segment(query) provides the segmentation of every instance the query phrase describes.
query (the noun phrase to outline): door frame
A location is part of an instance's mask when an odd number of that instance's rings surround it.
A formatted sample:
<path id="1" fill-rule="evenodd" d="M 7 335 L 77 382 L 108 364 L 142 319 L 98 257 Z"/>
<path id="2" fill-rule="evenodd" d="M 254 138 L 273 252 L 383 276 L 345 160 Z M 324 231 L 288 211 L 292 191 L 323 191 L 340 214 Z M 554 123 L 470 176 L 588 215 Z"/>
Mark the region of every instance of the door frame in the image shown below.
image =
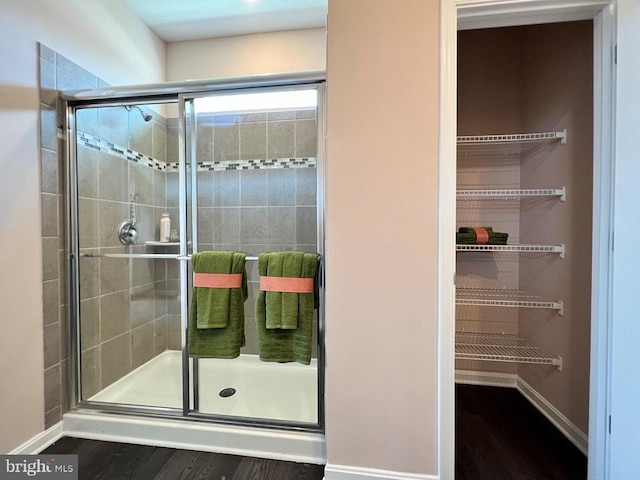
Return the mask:
<path id="1" fill-rule="evenodd" d="M 453 479 L 455 472 L 455 266 L 456 170 L 457 29 L 485 28 L 590 19 L 594 20 L 594 151 L 593 220 L 592 247 L 591 348 L 589 414 L 588 479 L 592 480 L 607 478 L 609 453 L 610 378 L 611 278 L 612 269 L 611 246 L 612 224 L 615 116 L 615 74 L 616 0 L 440 0 L 440 63 L 439 172 L 438 335 L 439 366 L 438 377 L 438 437 L 439 479 Z"/>

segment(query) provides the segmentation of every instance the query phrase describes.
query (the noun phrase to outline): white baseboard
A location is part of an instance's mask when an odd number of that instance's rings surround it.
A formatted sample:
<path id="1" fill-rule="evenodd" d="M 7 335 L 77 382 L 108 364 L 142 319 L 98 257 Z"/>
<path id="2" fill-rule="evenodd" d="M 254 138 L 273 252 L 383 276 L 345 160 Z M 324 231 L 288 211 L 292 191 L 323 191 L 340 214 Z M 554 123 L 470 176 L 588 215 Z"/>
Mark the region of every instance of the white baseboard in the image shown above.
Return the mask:
<path id="1" fill-rule="evenodd" d="M 325 469 L 324 480 L 438 480 L 437 476 L 399 472 L 359 467 L 326 464 Z"/>
<path id="2" fill-rule="evenodd" d="M 463 370 L 455 370 L 455 383 L 473 385 L 493 386 L 502 387 L 508 387 L 515 388 L 517 384 L 517 375 L 513 374 L 486 372 Z"/>
<path id="3" fill-rule="evenodd" d="M 587 456 L 588 448 L 588 436 L 577 427 L 563 414 L 516 374 L 509 374 L 456 370 L 455 375 L 455 382 L 462 384 L 507 387 L 515 388 L 534 406 L 562 433 L 582 452 Z"/>
<path id="4" fill-rule="evenodd" d="M 39 453 L 63 436 L 63 422 L 61 421 L 48 429 L 38 434 L 9 453 L 11 455 L 33 455 Z"/>
<path id="5" fill-rule="evenodd" d="M 552 405 L 526 382 L 518 377 L 516 388 L 560 431 L 580 450 L 586 455 L 588 454 L 588 436 L 576 426 L 564 415 Z"/>
<path id="6" fill-rule="evenodd" d="M 106 414 L 86 411 L 65 413 L 63 420 L 65 435 L 82 438 L 213 452 L 317 464 L 324 464 L 326 460 L 324 435 L 317 433 L 282 431 L 271 429 L 225 425 L 218 425 L 172 419 L 160 419 Z"/>

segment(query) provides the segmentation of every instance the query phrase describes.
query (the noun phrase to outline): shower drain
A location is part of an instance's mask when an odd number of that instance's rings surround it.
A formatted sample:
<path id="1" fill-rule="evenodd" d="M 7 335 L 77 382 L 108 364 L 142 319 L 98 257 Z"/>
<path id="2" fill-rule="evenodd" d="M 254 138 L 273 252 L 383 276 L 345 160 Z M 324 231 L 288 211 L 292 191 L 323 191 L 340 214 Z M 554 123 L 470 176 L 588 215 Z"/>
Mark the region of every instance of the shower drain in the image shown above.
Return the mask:
<path id="1" fill-rule="evenodd" d="M 225 397 L 229 397 L 235 394 L 236 393 L 236 389 L 229 387 L 230 388 L 226 388 L 222 389 L 219 393 L 219 396 L 225 398 Z"/>

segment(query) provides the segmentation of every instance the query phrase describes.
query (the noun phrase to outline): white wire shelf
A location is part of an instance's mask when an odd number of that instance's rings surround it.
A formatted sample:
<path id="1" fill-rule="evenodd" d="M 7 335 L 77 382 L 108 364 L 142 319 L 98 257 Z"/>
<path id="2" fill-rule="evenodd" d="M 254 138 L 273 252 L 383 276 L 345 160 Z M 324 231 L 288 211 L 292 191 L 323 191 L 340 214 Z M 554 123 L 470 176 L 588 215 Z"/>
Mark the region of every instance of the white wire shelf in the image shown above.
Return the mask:
<path id="1" fill-rule="evenodd" d="M 519 155 L 525 151 L 537 145 L 545 143 L 558 141 L 562 144 L 566 143 L 567 134 L 566 129 L 562 131 L 534 133 L 491 135 L 457 136 L 458 155 L 463 156 L 481 155 L 485 156 L 506 155 Z"/>
<path id="2" fill-rule="evenodd" d="M 559 254 L 560 258 L 565 259 L 565 244 L 555 245 L 540 245 L 524 244 L 502 245 L 486 245 L 464 244 L 456 244 L 456 251 L 463 252 L 475 251 L 476 252 L 501 252 L 524 253 L 554 253 Z"/>
<path id="3" fill-rule="evenodd" d="M 489 289 L 460 287 L 456 289 L 456 305 L 465 306 L 507 307 L 510 308 L 527 308 L 557 310 L 559 315 L 563 315 L 563 301 L 552 301 L 543 299 L 539 296 L 512 289 Z"/>
<path id="4" fill-rule="evenodd" d="M 561 201 L 566 201 L 566 187 L 554 189 L 553 188 L 543 189 L 502 189 L 480 190 L 459 190 L 456 192 L 457 200 L 465 201 L 470 200 L 490 200 L 494 199 L 503 200 L 517 200 L 528 197 L 559 197 Z"/>
<path id="5" fill-rule="evenodd" d="M 522 363 L 548 365 L 553 365 L 562 371 L 562 357 L 554 357 L 543 349 L 532 344 L 526 339 L 513 335 L 468 333 L 455 333 L 455 358 L 459 360 L 477 360 L 516 363 Z"/>

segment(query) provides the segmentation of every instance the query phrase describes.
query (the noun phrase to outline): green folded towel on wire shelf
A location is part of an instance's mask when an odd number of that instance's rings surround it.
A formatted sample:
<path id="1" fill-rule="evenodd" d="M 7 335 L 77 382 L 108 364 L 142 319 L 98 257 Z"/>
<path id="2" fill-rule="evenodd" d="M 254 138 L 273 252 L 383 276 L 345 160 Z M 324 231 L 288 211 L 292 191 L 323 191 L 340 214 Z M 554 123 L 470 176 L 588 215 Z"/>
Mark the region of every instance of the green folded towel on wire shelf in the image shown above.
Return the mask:
<path id="1" fill-rule="evenodd" d="M 508 233 L 494 232 L 492 227 L 460 227 L 456 235 L 456 244 L 465 245 L 475 245 L 479 244 L 494 245 L 507 245 Z"/>
<path id="2" fill-rule="evenodd" d="M 274 252 L 259 254 L 258 265 L 261 285 L 256 304 L 256 318 L 259 356 L 262 361 L 285 362 L 295 361 L 308 365 L 311 359 L 314 312 L 318 305 L 319 299 L 317 278 L 319 255 L 301 252 Z"/>
<path id="3" fill-rule="evenodd" d="M 192 254 L 192 262 L 194 277 L 194 285 L 188 323 L 188 352 L 190 356 L 200 358 L 235 358 L 239 356 L 241 347 L 245 345 L 244 324 L 244 303 L 248 296 L 247 279 L 245 265 L 246 257 L 243 253 L 220 251 L 209 251 Z"/>

